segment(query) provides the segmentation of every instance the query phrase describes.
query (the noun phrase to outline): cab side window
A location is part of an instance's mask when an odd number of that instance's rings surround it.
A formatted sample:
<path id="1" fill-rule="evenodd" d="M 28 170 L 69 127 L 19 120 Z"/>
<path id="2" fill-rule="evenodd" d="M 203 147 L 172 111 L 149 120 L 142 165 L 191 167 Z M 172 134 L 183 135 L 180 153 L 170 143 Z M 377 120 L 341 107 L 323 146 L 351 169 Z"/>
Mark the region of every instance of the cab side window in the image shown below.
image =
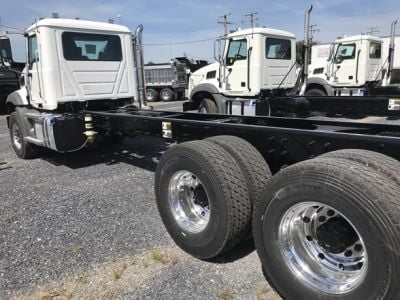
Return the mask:
<path id="1" fill-rule="evenodd" d="M 369 58 L 381 59 L 381 44 L 379 43 L 372 42 L 370 43 L 369 54 Z"/>
<path id="2" fill-rule="evenodd" d="M 31 67 L 32 65 L 32 64 L 39 61 L 38 53 L 37 48 L 38 50 L 37 43 L 37 36 L 35 35 L 28 37 L 28 63 Z"/>
<path id="3" fill-rule="evenodd" d="M 238 40 L 230 40 L 226 59 L 226 64 L 229 65 L 233 65 L 235 61 L 240 60 L 246 60 L 247 58 L 247 40 L 245 39 L 242 39 Z"/>

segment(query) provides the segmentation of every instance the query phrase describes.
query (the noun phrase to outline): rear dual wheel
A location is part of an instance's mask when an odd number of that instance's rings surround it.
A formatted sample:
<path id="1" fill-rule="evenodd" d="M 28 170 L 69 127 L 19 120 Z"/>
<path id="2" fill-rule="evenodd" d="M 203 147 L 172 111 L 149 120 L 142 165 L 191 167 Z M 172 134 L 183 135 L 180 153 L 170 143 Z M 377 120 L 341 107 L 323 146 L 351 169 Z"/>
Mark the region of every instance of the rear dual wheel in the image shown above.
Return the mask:
<path id="1" fill-rule="evenodd" d="M 400 261 L 397 249 L 400 247 L 400 230 L 398 222 L 400 216 L 399 185 L 393 172 L 400 169 L 400 163 L 396 161 L 379 154 L 361 152 L 344 150 L 330 153 L 315 159 L 296 164 L 283 170 L 274 176 L 254 209 L 253 220 L 253 233 L 257 250 L 262 263 L 265 275 L 272 286 L 286 299 L 399 299 L 400 293 L 397 284 L 400 273 Z M 372 158 L 381 158 L 384 163 L 378 167 Z M 395 164 L 390 167 L 389 161 Z"/>
<path id="2" fill-rule="evenodd" d="M 218 136 L 201 141 L 187 142 L 170 148 L 162 157 L 157 167 L 155 186 L 157 202 L 160 214 L 167 229 L 171 236 L 180 247 L 194 256 L 204 259 L 213 258 L 231 249 L 250 234 L 252 206 L 271 177 L 270 170 L 261 155 L 253 146 L 243 139 L 232 136 Z"/>
<path id="3" fill-rule="evenodd" d="M 193 141 L 184 143 L 171 147 L 161 158 L 156 170 L 155 181 L 156 198 L 159 212 L 167 230 L 178 246 L 195 257 L 206 259 L 212 258 L 221 254 L 232 248 L 245 237 L 249 230 L 251 215 L 251 203 L 245 179 L 237 162 L 227 151 L 215 144 L 205 141 Z"/>

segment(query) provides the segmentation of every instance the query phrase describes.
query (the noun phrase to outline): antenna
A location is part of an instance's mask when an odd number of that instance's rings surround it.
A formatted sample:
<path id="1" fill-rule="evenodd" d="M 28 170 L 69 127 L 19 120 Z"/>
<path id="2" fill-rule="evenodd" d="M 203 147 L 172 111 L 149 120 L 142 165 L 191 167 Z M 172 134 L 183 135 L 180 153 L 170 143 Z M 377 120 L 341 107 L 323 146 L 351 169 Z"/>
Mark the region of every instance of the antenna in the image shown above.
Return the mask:
<path id="1" fill-rule="evenodd" d="M 245 17 L 248 17 L 250 22 L 250 27 L 253 28 L 254 28 L 254 21 L 259 19 L 254 17 L 256 16 L 255 15 L 259 14 L 256 12 L 252 12 L 247 14 L 246 13 Z"/>
<path id="2" fill-rule="evenodd" d="M 232 23 L 228 21 L 228 16 L 232 14 L 230 13 L 226 13 L 222 16 L 219 16 L 219 18 L 223 18 L 223 21 L 218 21 L 218 24 L 223 24 L 224 28 L 224 36 L 225 38 L 228 34 L 228 25 L 232 24 Z"/>

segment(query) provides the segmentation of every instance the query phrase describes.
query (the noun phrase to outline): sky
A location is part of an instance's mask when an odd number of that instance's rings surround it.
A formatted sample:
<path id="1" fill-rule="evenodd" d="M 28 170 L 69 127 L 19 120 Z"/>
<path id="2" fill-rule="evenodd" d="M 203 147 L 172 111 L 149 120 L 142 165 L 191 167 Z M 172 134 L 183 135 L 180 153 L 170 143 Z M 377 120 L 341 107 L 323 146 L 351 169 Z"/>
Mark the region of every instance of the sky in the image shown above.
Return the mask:
<path id="1" fill-rule="evenodd" d="M 61 18 L 76 18 L 106 22 L 110 19 L 114 19 L 115 23 L 121 23 L 133 30 L 140 24 L 144 25 L 145 61 L 160 62 L 166 62 L 172 57 L 185 55 L 197 59 L 213 60 L 214 46 L 213 38 L 223 34 L 223 26 L 218 23 L 219 17 L 225 13 L 231 13 L 229 29 L 246 28 L 250 26 L 246 14 L 257 12 L 255 25 L 285 30 L 294 33 L 299 41 L 303 38 L 304 13 L 309 4 L 314 6 L 311 18 L 311 24 L 316 24 L 319 31 L 314 33 L 314 40 L 321 42 L 329 42 L 344 34 L 349 35 L 364 33 L 372 27 L 377 27 L 379 31 L 377 35 L 384 36 L 390 34 L 390 25 L 393 19 L 399 18 L 397 32 L 400 33 L 400 0 L 353 0 L 320 0 L 314 1 L 292 0 L 287 1 L 235 0 L 198 0 L 194 1 L 190 0 L 141 0 L 110 1 L 96 0 L 51 0 L 43 1 L 21 0 L 0 0 L 1 5 L 0 16 L 2 25 L 22 29 L 26 28 L 37 19 L 44 17 L 50 17 L 53 12 L 58 12 Z M 10 35 L 15 61 L 25 61 L 24 41 L 22 35 Z M 2 33 L 16 30 L 2 27 Z M 185 43 L 207 39 L 207 41 L 191 43 Z"/>

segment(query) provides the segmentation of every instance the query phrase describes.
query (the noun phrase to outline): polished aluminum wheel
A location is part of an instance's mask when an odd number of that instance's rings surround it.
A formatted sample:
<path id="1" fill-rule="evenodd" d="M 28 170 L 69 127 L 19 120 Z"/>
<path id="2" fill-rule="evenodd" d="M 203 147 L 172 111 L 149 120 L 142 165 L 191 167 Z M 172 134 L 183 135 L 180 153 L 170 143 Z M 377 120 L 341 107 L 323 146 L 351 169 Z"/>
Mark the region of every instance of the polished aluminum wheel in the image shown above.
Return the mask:
<path id="1" fill-rule="evenodd" d="M 287 264 L 300 280 L 309 286 L 319 291 L 330 294 L 340 294 L 347 293 L 355 289 L 364 280 L 368 264 L 367 252 L 361 236 L 351 222 L 342 214 L 333 208 L 323 204 L 314 202 L 303 202 L 288 209 L 281 220 L 279 231 L 279 241 L 281 252 Z"/>
<path id="2" fill-rule="evenodd" d="M 22 133 L 20 130 L 19 126 L 15 123 L 14 122 L 12 129 L 12 140 L 14 145 L 17 149 L 21 149 L 22 148 L 22 144 L 23 138 Z"/>
<path id="3" fill-rule="evenodd" d="M 176 172 L 171 178 L 169 185 L 169 203 L 174 217 L 178 225 L 184 230 L 193 233 L 197 233 L 203 231 L 206 227 L 209 221 L 210 215 L 210 207 L 207 192 L 199 179 L 192 173 L 188 171 L 182 170 Z"/>

